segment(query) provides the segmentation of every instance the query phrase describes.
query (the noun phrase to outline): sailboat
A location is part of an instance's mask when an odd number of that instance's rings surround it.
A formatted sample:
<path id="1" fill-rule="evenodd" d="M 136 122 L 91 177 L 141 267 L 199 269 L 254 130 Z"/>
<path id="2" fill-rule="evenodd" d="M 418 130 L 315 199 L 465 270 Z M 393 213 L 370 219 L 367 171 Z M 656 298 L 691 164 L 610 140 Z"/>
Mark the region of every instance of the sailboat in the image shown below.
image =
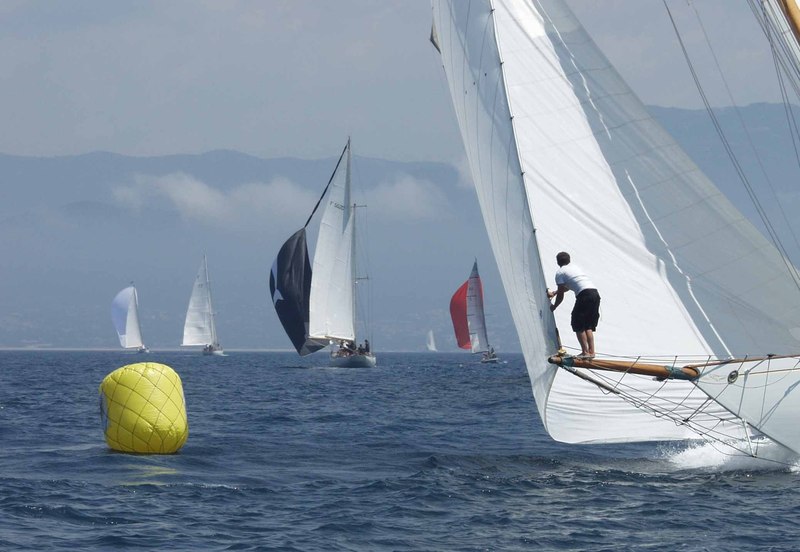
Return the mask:
<path id="1" fill-rule="evenodd" d="M 340 367 L 375 367 L 376 359 L 368 339 L 357 345 L 357 285 L 366 279 L 357 277 L 355 248 L 356 240 L 356 206 L 351 199 L 351 148 L 349 138 L 325 189 L 302 229 L 293 234 L 282 246 L 273 264 L 270 276 L 270 291 L 277 314 L 287 334 L 300 355 L 310 354 L 331 344 L 331 364 Z M 325 198 L 312 268 L 309 262 L 305 229 Z"/>
<path id="2" fill-rule="evenodd" d="M 202 346 L 202 355 L 209 355 L 224 356 L 224 352 L 219 342 L 216 330 L 215 315 L 212 304 L 212 300 L 206 255 L 204 255 L 193 286 L 186 315 L 183 333 L 182 346 Z"/>
<path id="3" fill-rule="evenodd" d="M 121 346 L 126 349 L 136 349 L 136 353 L 146 353 L 150 351 L 143 343 L 138 314 L 138 297 L 135 286 L 132 284 L 119 292 L 112 301 L 111 310 L 112 321 L 116 330 Z"/>
<path id="4" fill-rule="evenodd" d="M 469 277 L 457 290 L 451 298 L 450 311 L 457 343 L 460 348 L 467 349 L 474 353 L 482 353 L 481 363 L 497 363 L 498 359 L 493 348 L 489 343 L 486 328 L 483 298 L 483 291 L 482 282 L 478 270 L 477 260 L 476 259 Z"/>
<path id="5" fill-rule="evenodd" d="M 438 350 L 436 346 L 433 330 L 429 330 L 427 334 L 426 347 L 427 351 L 432 352 L 437 352 Z"/>
<path id="6" fill-rule="evenodd" d="M 598 48 L 563 0 L 433 0 L 432 41 L 440 54 L 487 231 L 520 340 L 538 412 L 549 436 L 566 443 L 598 443 L 670 440 L 706 440 L 753 457 L 800 455 L 800 278 L 773 238 L 769 240 L 727 200 L 655 120 Z M 557 327 L 568 327 L 568 313 L 550 311 L 547 287 L 554 280 L 556 252 L 565 250 L 590 273 L 604 299 L 595 359 L 581 359 L 562 351 Z M 565 348 L 575 347 L 570 334 L 562 332 Z"/>

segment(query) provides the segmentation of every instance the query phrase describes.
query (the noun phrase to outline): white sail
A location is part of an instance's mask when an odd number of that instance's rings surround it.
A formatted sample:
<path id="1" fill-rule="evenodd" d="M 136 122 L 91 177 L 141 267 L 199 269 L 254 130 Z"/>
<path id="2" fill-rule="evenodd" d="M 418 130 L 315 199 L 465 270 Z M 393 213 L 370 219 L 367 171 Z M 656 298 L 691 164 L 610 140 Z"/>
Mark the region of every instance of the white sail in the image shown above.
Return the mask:
<path id="1" fill-rule="evenodd" d="M 427 334 L 427 336 L 426 347 L 428 351 L 435 352 L 437 351 L 437 349 L 433 332 L 433 330 L 429 330 Z"/>
<path id="2" fill-rule="evenodd" d="M 346 162 L 344 167 L 339 167 L 333 177 L 325 198 L 326 202 L 320 225 L 313 262 L 309 314 L 309 338 L 318 339 L 355 340 L 354 271 L 353 255 L 355 218 L 350 197 L 350 175 L 351 155 L 348 141 Z"/>
<path id="3" fill-rule="evenodd" d="M 119 338 L 120 344 L 124 348 L 144 348 L 138 316 L 138 297 L 134 285 L 122 289 L 113 299 L 111 311 L 112 315 L 112 320 Z"/>
<path id="4" fill-rule="evenodd" d="M 800 324 L 800 293 L 782 256 L 703 174 L 651 116 L 593 42 L 562 0 L 509 0 L 485 1 L 433 0 L 433 13 L 442 59 L 483 216 L 522 345 L 537 405 L 545 427 L 554 438 L 568 442 L 605 442 L 687 438 L 697 436 L 689 427 L 656 417 L 546 362 L 556 348 L 555 326 L 569 329 L 569 308 L 560 308 L 554 321 L 546 294 L 547 282 L 554 286 L 555 254 L 565 249 L 590 275 L 603 297 L 601 322 L 597 335 L 598 352 L 608 358 L 695 356 L 702 360 L 797 350 Z M 670 404 L 698 409 L 708 398 L 690 382 L 663 382 L 631 375 L 610 376 Z M 561 331 L 566 346 L 577 344 L 574 335 Z"/>
<path id="5" fill-rule="evenodd" d="M 469 329 L 471 350 L 472 353 L 484 352 L 489 350 L 489 346 L 486 328 L 482 284 L 478 271 L 477 260 L 474 265 L 468 281 L 466 300 L 467 321 Z"/>
<path id="6" fill-rule="evenodd" d="M 210 284 L 206 256 L 204 256 L 195 279 L 187 310 L 184 327 L 182 346 L 204 346 L 208 345 L 219 346 L 216 331 Z"/>

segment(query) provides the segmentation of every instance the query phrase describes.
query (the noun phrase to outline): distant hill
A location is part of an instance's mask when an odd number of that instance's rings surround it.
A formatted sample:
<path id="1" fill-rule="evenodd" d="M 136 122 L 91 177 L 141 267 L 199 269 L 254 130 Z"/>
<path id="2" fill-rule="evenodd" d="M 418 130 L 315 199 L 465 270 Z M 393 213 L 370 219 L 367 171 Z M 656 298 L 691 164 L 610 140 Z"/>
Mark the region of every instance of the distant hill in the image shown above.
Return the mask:
<path id="1" fill-rule="evenodd" d="M 113 348 L 118 345 L 110 320 L 110 303 L 115 293 L 134 280 L 139 291 L 142 328 L 146 344 L 156 348 L 177 348 L 193 279 L 204 251 L 208 256 L 220 338 L 225 348 L 287 349 L 291 347 L 275 315 L 268 292 L 268 272 L 279 246 L 305 221 L 329 177 L 339 151 L 322 160 L 263 159 L 231 151 L 214 151 L 203 154 L 135 157 L 99 152 L 79 156 L 40 158 L 0 155 L 0 347 L 40 346 Z M 372 293 L 372 342 L 377 350 L 423 351 L 427 330 L 433 329 L 440 350 L 455 350 L 448 310 L 450 295 L 467 277 L 474 258 L 478 259 L 484 282 L 490 339 L 500 352 L 520 349 L 471 184 L 453 166 L 442 163 L 401 163 L 355 156 L 353 181 L 367 207 L 366 249 Z M 798 210 L 798 165 L 793 144 L 788 137 L 783 106 L 760 104 L 736 110 L 724 109 L 717 113 L 744 168 L 794 255 L 798 253 L 791 214 Z M 754 208 L 722 148 L 705 112 L 651 107 L 651 112 L 679 141 L 700 166 L 751 219 L 757 220 Z M 738 123 L 740 117 L 748 124 L 749 138 Z"/>

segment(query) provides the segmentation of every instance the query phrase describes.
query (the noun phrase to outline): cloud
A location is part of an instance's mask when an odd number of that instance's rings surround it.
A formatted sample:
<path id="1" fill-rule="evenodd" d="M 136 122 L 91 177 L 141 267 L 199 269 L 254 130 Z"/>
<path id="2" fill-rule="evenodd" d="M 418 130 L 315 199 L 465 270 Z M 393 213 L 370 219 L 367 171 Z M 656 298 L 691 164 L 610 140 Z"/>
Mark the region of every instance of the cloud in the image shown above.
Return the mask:
<path id="1" fill-rule="evenodd" d="M 440 219 L 449 215 L 448 203 L 443 193 L 432 183 L 426 180 L 418 180 L 408 175 L 401 175 L 392 182 L 382 182 L 373 190 L 369 192 L 369 201 L 378 215 L 383 218 L 398 220 L 429 220 Z"/>
<path id="2" fill-rule="evenodd" d="M 300 225 L 317 199 L 314 195 L 285 178 L 278 178 L 268 183 L 246 183 L 227 191 L 221 191 L 185 173 L 176 173 L 159 177 L 138 174 L 131 186 L 121 186 L 113 190 L 113 196 L 118 203 L 130 209 L 141 210 L 154 203 L 165 200 L 178 211 L 184 220 L 223 228 L 243 230 L 267 226 L 274 227 L 286 224 Z"/>
<path id="3" fill-rule="evenodd" d="M 473 183 L 471 170 L 466 155 L 462 155 L 457 161 L 453 163 L 458 173 L 458 179 L 457 183 L 459 187 L 472 190 L 474 188 Z"/>

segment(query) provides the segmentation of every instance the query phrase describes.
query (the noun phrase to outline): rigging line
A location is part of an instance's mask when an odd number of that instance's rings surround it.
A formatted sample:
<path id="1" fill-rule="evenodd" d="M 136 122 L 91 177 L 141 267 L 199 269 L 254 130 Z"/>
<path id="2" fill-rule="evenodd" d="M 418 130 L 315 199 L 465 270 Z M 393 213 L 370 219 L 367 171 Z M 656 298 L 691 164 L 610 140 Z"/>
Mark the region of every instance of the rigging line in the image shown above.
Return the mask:
<path id="1" fill-rule="evenodd" d="M 797 82 L 800 78 L 800 67 L 796 61 L 793 61 L 796 57 L 790 44 L 795 41 L 793 32 L 789 28 L 783 29 L 779 28 L 778 21 L 785 21 L 785 17 L 782 10 L 777 14 L 774 4 L 768 0 L 748 0 L 755 17 L 763 29 L 767 32 L 767 28 L 772 29 L 774 35 L 781 37 L 790 36 L 793 38 L 787 39 L 779 40 L 777 53 L 783 53 L 777 56 L 793 87 L 798 96 L 800 96 L 800 83 Z M 761 6 L 761 10 L 755 7 L 754 2 L 758 2 Z M 760 12 L 762 17 L 758 17 Z"/>
<path id="2" fill-rule="evenodd" d="M 696 4 L 692 4 L 693 10 L 705 40 L 707 46 L 710 51 L 719 75 L 742 128 L 759 167 L 770 190 L 785 223 L 794 241 L 795 246 L 800 250 L 800 244 L 780 201 L 778 201 L 777 194 L 760 157 L 748 128 L 745 123 L 743 117 L 723 72 L 716 53 L 709 38 L 705 27 L 697 9 Z M 776 70 L 781 88 L 782 96 L 785 92 L 780 73 L 776 65 Z M 768 39 L 772 44 L 771 35 L 767 34 Z M 794 137 L 792 134 L 793 142 L 794 144 Z"/>
<path id="3" fill-rule="evenodd" d="M 328 182 L 316 204 L 308 218 L 303 228 L 307 227 L 318 208 L 322 200 L 329 188 L 333 180 L 336 175 L 342 160 L 350 144 L 348 139 L 347 143 L 343 149 L 341 154 L 338 160 L 334 170 L 330 177 Z"/>
<path id="4" fill-rule="evenodd" d="M 706 94 L 700 83 L 699 79 L 689 55 L 666 0 L 662 0 L 670 19 L 688 66 L 698 90 L 700 96 L 723 145 L 737 173 L 749 194 L 760 215 L 769 232 L 771 228 L 767 220 L 765 220 L 765 213 L 757 199 L 753 193 L 740 164 L 735 156 L 729 143 L 722 130 L 721 125 L 711 107 Z"/>
<path id="5" fill-rule="evenodd" d="M 662 0 L 671 22 L 677 38 L 698 91 L 725 150 L 740 180 L 744 186 L 764 225 L 773 244 L 781 255 L 781 259 L 785 266 L 796 287 L 800 292 L 800 275 L 788 260 L 788 256 L 774 228 L 770 222 L 765 211 L 759 201 L 722 130 L 721 126 L 700 83 L 699 78 L 690 58 L 671 11 L 666 0 Z"/>
<path id="6" fill-rule="evenodd" d="M 362 223 L 356 225 L 360 230 L 357 235 L 354 253 L 356 261 L 360 256 L 364 262 L 356 265 L 361 269 L 363 276 L 357 279 L 365 283 L 366 290 L 361 295 L 366 297 L 363 301 L 358 301 L 359 309 L 364 328 L 364 335 L 373 340 L 372 332 L 374 316 L 374 304 L 373 288 L 370 276 L 371 259 L 369 253 L 369 245 L 371 241 L 367 204 L 358 205 L 354 198 L 350 198 L 354 203 L 353 216 L 355 217 L 354 224 L 358 223 L 359 209 L 361 213 Z M 361 163 L 356 161 L 354 155 L 351 170 L 351 182 L 361 198 L 366 199 L 366 191 L 365 180 L 361 168 Z M 356 286 L 356 294 L 359 289 L 365 286 Z M 355 176 L 354 183 L 352 178 L 353 174 Z"/>
<path id="7" fill-rule="evenodd" d="M 637 388 L 625 385 L 630 391 L 620 389 L 619 385 L 612 385 L 606 382 L 613 381 L 596 373 L 592 374 L 598 378 L 593 378 L 588 374 L 583 374 L 572 367 L 568 371 L 596 385 L 605 391 L 616 394 L 625 401 L 636 407 L 648 412 L 658 418 L 667 418 L 677 425 L 682 425 L 690 428 L 703 438 L 711 438 L 717 441 L 727 442 L 732 439 L 741 440 L 738 434 L 727 432 L 721 424 L 729 424 L 738 418 L 730 415 L 724 417 L 720 414 L 707 411 L 707 407 L 715 405 L 708 397 L 702 404 L 697 407 L 683 405 L 684 401 L 677 402 L 663 399 L 663 397 L 658 397 L 658 403 L 652 400 L 653 395 L 642 399 L 631 391 L 640 392 Z M 747 452 L 741 449 L 737 449 L 730 443 L 726 444 L 741 452 Z M 677 408 L 683 408 L 686 412 L 679 412 Z M 702 414 L 703 418 L 698 417 Z"/>
<path id="8" fill-rule="evenodd" d="M 792 62 L 793 57 L 786 42 L 778 40 L 776 35 L 781 35 L 780 30 L 775 28 L 773 21 L 775 21 L 774 9 L 770 10 L 774 13 L 771 20 L 766 11 L 768 4 L 761 1 L 761 12 L 755 5 L 756 0 L 748 0 L 752 12 L 767 37 L 770 46 L 785 112 L 788 126 L 797 162 L 800 168 L 800 152 L 798 148 L 797 137 L 800 136 L 800 131 L 786 87 L 783 75 L 785 73 L 797 96 L 800 97 L 800 88 L 797 81 L 794 77 L 800 76 L 800 68 L 797 64 Z M 781 50 L 784 57 L 781 57 Z M 790 69 L 794 69 L 794 74 Z"/>

